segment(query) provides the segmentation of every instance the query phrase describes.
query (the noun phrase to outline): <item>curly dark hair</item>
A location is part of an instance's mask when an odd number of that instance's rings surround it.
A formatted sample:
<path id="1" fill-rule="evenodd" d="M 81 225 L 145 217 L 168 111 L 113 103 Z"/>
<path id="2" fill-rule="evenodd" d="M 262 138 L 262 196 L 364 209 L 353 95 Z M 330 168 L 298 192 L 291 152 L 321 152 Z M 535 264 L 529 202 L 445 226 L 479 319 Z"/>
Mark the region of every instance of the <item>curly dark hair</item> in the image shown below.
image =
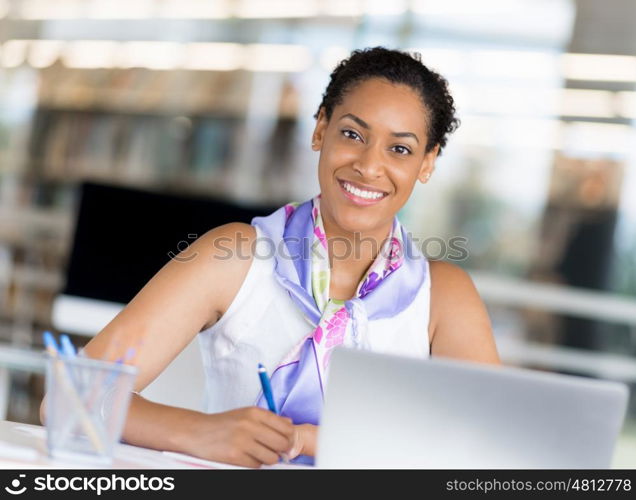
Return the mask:
<path id="1" fill-rule="evenodd" d="M 324 107 L 327 120 L 331 119 L 333 108 L 341 103 L 345 95 L 357 85 L 370 78 L 379 77 L 396 84 L 406 84 L 419 94 L 426 108 L 431 113 L 427 116 L 428 132 L 426 152 L 430 152 L 439 143 L 439 156 L 446 144 L 448 135 L 455 131 L 461 122 L 457 117 L 453 99 L 448 90 L 448 82 L 442 76 L 426 67 L 421 61 L 421 54 L 404 52 L 378 46 L 353 51 L 348 58 L 341 61 L 330 75 L 330 80 L 314 118 L 318 118 L 320 109 Z"/>

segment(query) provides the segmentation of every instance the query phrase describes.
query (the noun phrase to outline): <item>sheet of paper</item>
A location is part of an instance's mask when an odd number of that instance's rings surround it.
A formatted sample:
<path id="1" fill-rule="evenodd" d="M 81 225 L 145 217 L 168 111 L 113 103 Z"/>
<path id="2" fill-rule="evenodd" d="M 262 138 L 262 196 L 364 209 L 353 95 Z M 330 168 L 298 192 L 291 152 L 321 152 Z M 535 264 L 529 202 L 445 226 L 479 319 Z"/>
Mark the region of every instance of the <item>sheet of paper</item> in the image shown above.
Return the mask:
<path id="1" fill-rule="evenodd" d="M 14 459 L 28 461 L 33 461 L 37 460 L 39 456 L 39 452 L 35 449 L 31 447 L 18 445 L 1 441 L 0 442 L 0 456 L 4 459 Z"/>
<path id="2" fill-rule="evenodd" d="M 216 469 L 245 469 L 247 468 L 218 462 L 210 461 L 175 452 L 164 451 L 162 454 L 178 462 L 201 468 Z"/>
<path id="3" fill-rule="evenodd" d="M 25 425 L 18 425 L 14 427 L 13 426 L 13 430 L 21 432 L 32 435 L 36 437 L 45 438 L 46 436 L 46 431 L 44 427 L 40 427 Z"/>
<path id="4" fill-rule="evenodd" d="M 248 469 L 250 468 L 206 460 L 179 453 L 164 451 L 163 454 L 181 462 L 195 466 L 197 465 L 204 468 L 213 469 Z M 274 469 L 316 469 L 311 466 L 279 463 L 272 465 L 265 465 L 260 468 L 261 470 Z"/>

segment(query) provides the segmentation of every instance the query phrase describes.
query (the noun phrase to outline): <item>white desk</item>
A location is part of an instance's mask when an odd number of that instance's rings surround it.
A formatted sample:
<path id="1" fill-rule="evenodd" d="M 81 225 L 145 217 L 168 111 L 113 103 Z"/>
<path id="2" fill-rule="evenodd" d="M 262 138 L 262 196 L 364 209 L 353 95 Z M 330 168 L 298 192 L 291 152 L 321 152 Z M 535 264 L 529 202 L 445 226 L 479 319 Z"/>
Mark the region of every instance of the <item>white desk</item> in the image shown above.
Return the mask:
<path id="1" fill-rule="evenodd" d="M 48 457 L 46 450 L 46 432 L 44 427 L 7 421 L 0 421 L 0 469 L 142 469 L 241 469 L 242 467 L 208 461 L 180 454 L 163 452 L 119 443 L 115 451 L 113 463 L 109 466 L 81 461 L 74 462 L 54 460 Z M 279 464 L 262 468 L 281 468 L 290 469 L 311 467 Z"/>

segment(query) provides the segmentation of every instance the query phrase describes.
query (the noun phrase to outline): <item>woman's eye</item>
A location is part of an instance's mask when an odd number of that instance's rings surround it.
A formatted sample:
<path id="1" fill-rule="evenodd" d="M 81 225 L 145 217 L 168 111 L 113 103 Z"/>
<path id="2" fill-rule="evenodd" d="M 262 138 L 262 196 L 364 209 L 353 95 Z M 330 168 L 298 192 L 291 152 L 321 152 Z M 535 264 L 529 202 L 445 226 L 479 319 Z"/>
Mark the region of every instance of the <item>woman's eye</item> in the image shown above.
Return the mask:
<path id="1" fill-rule="evenodd" d="M 404 155 L 411 154 L 411 152 L 407 147 L 399 145 L 395 146 L 394 147 L 400 155 Z"/>
<path id="2" fill-rule="evenodd" d="M 358 134 L 354 131 L 349 129 L 344 129 L 342 132 L 344 136 L 355 140 L 360 138 Z"/>

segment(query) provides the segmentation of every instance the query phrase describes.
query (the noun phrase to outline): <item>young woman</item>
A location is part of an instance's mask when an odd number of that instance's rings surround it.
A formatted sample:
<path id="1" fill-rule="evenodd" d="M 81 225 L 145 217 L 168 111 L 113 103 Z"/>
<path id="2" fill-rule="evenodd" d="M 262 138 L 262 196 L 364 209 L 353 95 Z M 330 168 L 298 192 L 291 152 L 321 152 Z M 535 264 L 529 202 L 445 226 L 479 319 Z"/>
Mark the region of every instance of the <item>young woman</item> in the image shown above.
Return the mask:
<path id="1" fill-rule="evenodd" d="M 143 338 L 136 362 L 140 370 L 135 390 L 144 389 L 197 334 L 200 338 L 207 381 L 207 414 L 153 403 L 134 393 L 123 437 L 130 444 L 185 453 L 207 459 L 255 467 L 278 462 L 280 455 L 312 457 L 314 453 L 325 380 L 332 348 L 341 345 L 420 357 L 442 356 L 489 363 L 499 363 L 486 310 L 467 274 L 449 263 L 427 261 L 395 216 L 408 200 L 416 182 L 427 183 L 433 174 L 436 160 L 458 123 L 446 80 L 421 64 L 419 56 L 378 47 L 354 52 L 335 68 L 318 110 L 310 147 L 319 154 L 318 173 L 321 194 L 301 204 L 288 204 L 267 217 L 254 218 L 251 225 L 236 222 L 212 229 L 157 273 L 122 312 L 85 347 L 91 357 L 117 356 Z M 281 416 L 266 410 L 255 370 L 260 361 L 267 367 Z"/>

